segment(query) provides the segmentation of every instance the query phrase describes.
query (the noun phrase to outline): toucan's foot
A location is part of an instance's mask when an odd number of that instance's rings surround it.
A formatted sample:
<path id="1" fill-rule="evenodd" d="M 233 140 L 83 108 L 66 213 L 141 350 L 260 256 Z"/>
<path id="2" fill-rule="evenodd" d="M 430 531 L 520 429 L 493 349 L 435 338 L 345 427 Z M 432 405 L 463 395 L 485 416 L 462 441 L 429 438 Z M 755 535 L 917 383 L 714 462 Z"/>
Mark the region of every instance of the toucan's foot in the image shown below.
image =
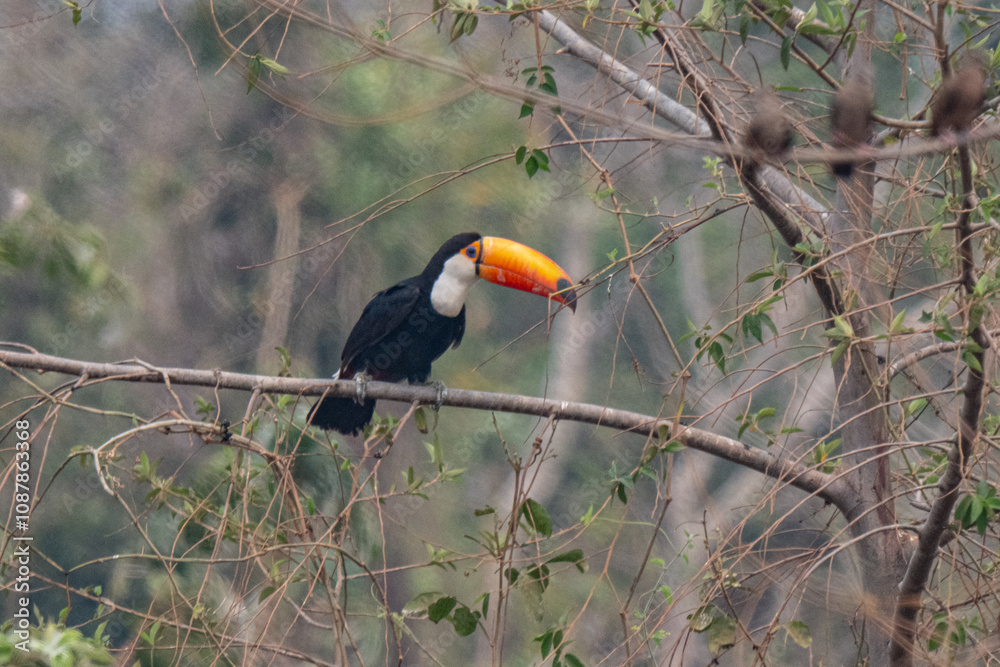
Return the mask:
<path id="1" fill-rule="evenodd" d="M 434 381 L 433 385 L 436 389 L 436 399 L 433 408 L 436 412 L 440 410 L 447 395 L 447 387 L 442 381 Z"/>
<path id="2" fill-rule="evenodd" d="M 356 391 L 356 401 L 360 404 L 364 404 L 366 397 L 366 386 L 370 378 L 366 373 L 362 372 L 355 375 Z"/>

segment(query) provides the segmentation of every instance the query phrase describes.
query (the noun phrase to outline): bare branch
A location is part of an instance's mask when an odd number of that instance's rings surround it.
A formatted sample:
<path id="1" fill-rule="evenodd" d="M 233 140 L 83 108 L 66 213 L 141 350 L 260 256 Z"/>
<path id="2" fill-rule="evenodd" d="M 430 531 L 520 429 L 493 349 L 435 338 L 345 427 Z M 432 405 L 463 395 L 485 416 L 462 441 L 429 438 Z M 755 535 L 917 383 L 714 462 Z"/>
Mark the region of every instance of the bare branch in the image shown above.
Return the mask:
<path id="1" fill-rule="evenodd" d="M 694 136 L 707 138 L 714 135 L 708 123 L 691 110 L 661 92 L 655 85 L 615 58 L 582 37 L 565 23 L 547 11 L 539 11 L 539 24 L 573 55 L 604 73 L 655 114 Z M 760 170 L 760 176 L 770 190 L 812 224 L 818 223 L 818 216 L 825 212 L 825 207 L 812 197 L 789 181 L 785 176 L 773 168 L 767 167 Z M 716 153 L 727 156 L 731 161 L 733 156 L 743 157 L 743 151 L 737 148 L 726 151 L 720 150 L 722 145 L 716 145 Z"/>
<path id="2" fill-rule="evenodd" d="M 917 615 L 920 610 L 922 594 L 936 560 L 941 537 L 947 527 L 979 435 L 984 386 L 983 368 L 985 351 L 990 346 L 988 336 L 978 320 L 972 322 L 972 314 L 977 308 L 975 290 L 976 281 L 970 217 L 976 202 L 969 148 L 961 145 L 958 149 L 963 194 L 962 208 L 957 217 L 956 234 L 959 254 L 961 281 L 966 297 L 965 309 L 969 341 L 976 344 L 967 348 L 977 363 L 968 363 L 958 430 L 948 457 L 948 464 L 938 486 L 940 493 L 920 530 L 916 550 L 909 562 L 904 578 L 900 584 L 890 648 L 891 664 L 906 667 L 913 664 L 913 648 Z M 942 57 L 942 70 L 947 71 L 947 59 Z"/>
<path id="3" fill-rule="evenodd" d="M 739 441 L 696 428 L 681 426 L 676 429 L 671 420 L 597 405 L 507 394 L 448 388 L 440 403 L 446 406 L 538 416 L 597 425 L 637 434 L 646 438 L 659 437 L 661 432 L 689 447 L 754 470 L 839 506 L 847 501 L 841 482 L 832 476 L 781 458 L 767 451 L 751 447 Z M 243 391 L 311 396 L 355 397 L 356 382 L 291 378 L 181 368 L 158 368 L 139 363 L 109 363 L 87 362 L 37 353 L 0 351 L 0 366 L 55 372 L 94 380 L 109 379 L 120 381 L 210 387 Z M 438 389 L 432 386 L 406 385 L 373 381 L 366 385 L 367 398 L 433 406 L 438 400 Z"/>

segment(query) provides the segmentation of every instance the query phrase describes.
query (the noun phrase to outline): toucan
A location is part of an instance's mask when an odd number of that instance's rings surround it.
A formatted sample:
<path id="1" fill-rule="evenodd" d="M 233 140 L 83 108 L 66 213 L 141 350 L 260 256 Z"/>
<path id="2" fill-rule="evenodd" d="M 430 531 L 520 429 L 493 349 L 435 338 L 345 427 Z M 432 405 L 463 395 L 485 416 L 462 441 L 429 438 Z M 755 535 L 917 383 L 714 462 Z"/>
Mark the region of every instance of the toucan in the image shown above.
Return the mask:
<path id="1" fill-rule="evenodd" d="M 430 375 L 432 363 L 451 347 L 458 347 L 465 331 L 465 296 L 480 277 L 496 284 L 548 297 L 575 310 L 576 296 L 571 279 L 556 263 L 538 251 L 511 240 L 469 232 L 453 236 L 440 247 L 422 272 L 376 294 L 366 306 L 348 337 L 342 352 L 340 369 L 334 379 L 369 378 L 377 381 L 425 383 Z M 355 434 L 372 420 L 376 400 L 363 398 L 363 382 L 359 387 L 359 398 L 322 397 L 310 411 L 307 422 L 325 429 L 332 429 L 344 434 Z"/>

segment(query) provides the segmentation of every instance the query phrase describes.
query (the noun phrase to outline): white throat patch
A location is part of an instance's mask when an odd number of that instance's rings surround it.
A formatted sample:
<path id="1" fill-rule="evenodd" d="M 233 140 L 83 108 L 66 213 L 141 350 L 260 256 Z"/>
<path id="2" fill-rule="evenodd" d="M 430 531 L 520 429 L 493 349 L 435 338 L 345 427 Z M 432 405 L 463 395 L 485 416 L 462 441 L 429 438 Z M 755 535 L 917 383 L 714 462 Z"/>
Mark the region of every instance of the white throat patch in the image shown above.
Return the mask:
<path id="1" fill-rule="evenodd" d="M 462 255 L 456 255 L 447 260 L 440 275 L 434 283 L 431 290 L 430 298 L 432 306 L 436 312 L 447 317 L 457 317 L 464 305 L 467 292 L 478 279 L 474 261 Z"/>

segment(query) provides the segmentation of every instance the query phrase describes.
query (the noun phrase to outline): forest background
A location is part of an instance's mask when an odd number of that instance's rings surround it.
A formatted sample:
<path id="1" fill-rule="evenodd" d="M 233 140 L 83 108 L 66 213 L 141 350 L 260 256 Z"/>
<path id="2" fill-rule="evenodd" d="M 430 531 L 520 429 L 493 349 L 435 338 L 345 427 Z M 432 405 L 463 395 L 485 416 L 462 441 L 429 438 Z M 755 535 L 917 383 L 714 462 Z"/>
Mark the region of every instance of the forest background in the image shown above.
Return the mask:
<path id="1" fill-rule="evenodd" d="M 995 49 L 994 10 L 963 4 L 730 1 L 479 5 L 472 3 L 60 2 L 8 2 L 0 11 L 0 308 L 3 498 L 11 500 L 4 543 L 5 631 L 0 660 L 20 661 L 17 536 L 30 535 L 31 655 L 43 664 L 636 664 L 994 664 L 998 633 L 994 358 L 990 353 L 997 275 L 992 97 L 969 136 L 928 139 L 925 107 L 963 51 Z M 511 395 L 495 410 L 427 406 L 430 389 L 378 404 L 384 420 L 365 440 L 302 430 L 307 405 L 324 389 L 234 391 L 182 381 L 165 367 L 312 379 L 331 376 L 350 328 L 373 293 L 419 271 L 443 240 L 463 230 L 505 236 L 542 250 L 579 280 L 580 308 L 551 314 L 544 300 L 483 284 L 472 290 L 464 343 L 435 363 L 433 378 L 452 388 Z M 875 84 L 872 149 L 840 152 L 860 161 L 852 180 L 830 176 L 829 100 L 853 66 Z M 797 134 L 794 152 L 766 157 L 741 148 L 740 139 L 765 89 L 776 93 Z M 18 442 L 31 442 L 29 529 L 18 525 Z M 60 365 L 35 353 L 84 362 L 125 362 L 147 382 L 109 381 L 106 368 Z M 587 425 L 577 402 L 610 410 Z M 553 399 L 528 409 L 515 396 Z"/>

